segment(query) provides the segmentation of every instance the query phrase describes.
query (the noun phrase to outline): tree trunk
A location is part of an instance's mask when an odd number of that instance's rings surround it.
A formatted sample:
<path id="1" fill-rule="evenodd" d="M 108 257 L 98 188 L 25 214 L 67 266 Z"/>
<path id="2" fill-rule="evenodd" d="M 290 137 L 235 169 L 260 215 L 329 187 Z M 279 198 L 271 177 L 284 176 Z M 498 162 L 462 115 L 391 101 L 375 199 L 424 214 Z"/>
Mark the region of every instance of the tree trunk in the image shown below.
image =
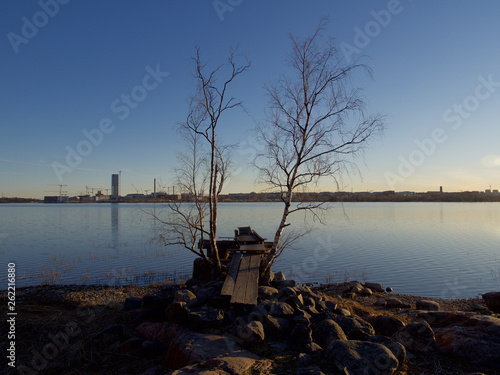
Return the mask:
<path id="1" fill-rule="evenodd" d="M 292 197 L 292 189 L 288 189 L 285 201 L 285 205 L 279 227 L 278 228 L 275 234 L 273 244 L 269 254 L 264 261 L 261 267 L 260 273 L 262 278 L 269 273 L 272 263 L 275 258 L 280 241 L 281 236 L 285 227 L 289 225 L 286 222 L 290 209 Z"/>

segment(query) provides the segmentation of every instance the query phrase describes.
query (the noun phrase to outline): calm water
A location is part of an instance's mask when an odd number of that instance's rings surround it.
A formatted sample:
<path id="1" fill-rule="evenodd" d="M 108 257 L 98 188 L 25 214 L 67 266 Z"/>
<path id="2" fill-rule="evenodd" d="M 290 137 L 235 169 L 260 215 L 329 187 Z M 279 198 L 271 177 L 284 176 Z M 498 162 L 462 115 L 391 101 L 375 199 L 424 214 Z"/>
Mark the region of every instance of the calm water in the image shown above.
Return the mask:
<path id="1" fill-rule="evenodd" d="M 475 297 L 480 293 L 500 289 L 500 203 L 348 203 L 343 206 L 334 206 L 322 217 L 325 225 L 298 217 L 293 218 L 291 228 L 307 227 L 314 229 L 276 262 L 274 269 L 284 271 L 289 277 L 302 282 L 319 282 L 353 280 L 380 282 L 393 287 L 395 292 L 447 298 Z M 161 216 L 166 206 L 161 204 L 87 204 L 77 205 L 12 204 L 0 206 L 0 262 L 6 270 L 0 270 L 1 289 L 5 288 L 7 262 L 15 262 L 17 267 L 17 286 L 24 286 L 48 282 L 64 284 L 76 283 L 81 284 L 101 283 L 105 284 L 146 283 L 165 280 L 166 275 L 176 281 L 189 276 L 194 255 L 180 247 L 165 247 L 155 239 L 162 228 L 142 210 L 154 211 Z M 251 226 L 264 237 L 271 239 L 280 217 L 281 205 L 264 203 L 220 204 L 219 236 L 232 236 L 236 226 Z"/>

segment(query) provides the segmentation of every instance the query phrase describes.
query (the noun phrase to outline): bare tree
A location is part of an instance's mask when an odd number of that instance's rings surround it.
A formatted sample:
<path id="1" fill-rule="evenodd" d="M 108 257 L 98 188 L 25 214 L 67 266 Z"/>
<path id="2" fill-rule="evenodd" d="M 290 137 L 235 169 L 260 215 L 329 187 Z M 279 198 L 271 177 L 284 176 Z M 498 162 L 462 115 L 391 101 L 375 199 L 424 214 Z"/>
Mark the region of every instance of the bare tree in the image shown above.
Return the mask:
<path id="1" fill-rule="evenodd" d="M 280 241 L 289 216 L 300 211 L 310 212 L 316 215 L 316 209 L 321 208 L 321 203 L 301 203 L 293 205 L 293 193 L 298 190 L 305 190 L 313 184 L 317 184 L 320 179 L 330 177 L 337 184 L 342 175 L 349 171 L 349 167 L 356 167 L 354 156 L 360 153 L 372 137 L 383 130 L 383 118 L 380 114 L 366 115 L 366 106 L 361 97 L 359 89 L 353 86 L 351 79 L 354 73 L 360 70 L 371 74 L 370 68 L 357 62 L 347 63 L 335 48 L 333 39 L 322 37 L 327 23 L 323 18 L 313 35 L 302 39 L 290 35 L 292 49 L 288 61 L 291 71 L 291 76 L 284 76 L 274 84 L 267 87 L 269 98 L 268 110 L 266 123 L 258 127 L 259 135 L 265 150 L 256 157 L 255 164 L 259 172 L 261 181 L 267 184 L 272 190 L 280 192 L 284 206 L 280 223 L 275 233 L 273 244 L 269 254 L 261 265 L 261 275 L 268 273 L 277 256 L 281 254 L 283 247 Z"/>
<path id="2" fill-rule="evenodd" d="M 241 64 L 236 61 L 239 57 L 235 50 L 230 50 L 227 62 L 211 70 L 202 61 L 199 48 L 196 48 L 194 77 L 196 84 L 195 92 L 191 97 L 186 121 L 180 125 L 181 135 L 187 143 L 189 153 L 182 153 L 179 158 L 179 166 L 176 171 L 178 191 L 188 197 L 189 202 L 177 202 L 170 205 L 170 215 L 168 220 L 162 221 L 170 231 L 164 241 L 168 244 L 180 244 L 201 257 L 212 265 L 214 278 L 221 273 L 221 265 L 216 241 L 217 233 L 218 207 L 218 198 L 229 175 L 230 161 L 230 146 L 224 144 L 219 140 L 218 127 L 225 112 L 243 105 L 227 92 L 236 78 L 249 69 L 250 64 L 248 60 Z M 196 247 L 198 239 L 202 241 L 206 238 L 210 244 L 206 255 L 202 249 Z"/>

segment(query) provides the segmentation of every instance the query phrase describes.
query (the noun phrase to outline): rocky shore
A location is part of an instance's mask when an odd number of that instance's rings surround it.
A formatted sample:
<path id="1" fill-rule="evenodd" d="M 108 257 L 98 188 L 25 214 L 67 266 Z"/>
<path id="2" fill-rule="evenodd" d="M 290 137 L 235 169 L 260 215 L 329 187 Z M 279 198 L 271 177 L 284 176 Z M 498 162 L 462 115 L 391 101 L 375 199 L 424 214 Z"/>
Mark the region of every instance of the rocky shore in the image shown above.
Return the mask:
<path id="1" fill-rule="evenodd" d="M 491 294 L 484 299 L 445 300 L 387 293 L 381 284 L 352 282 L 322 285 L 314 288 L 296 284 L 279 273 L 268 284 L 259 287 L 259 302 L 257 306 L 230 305 L 228 299 L 219 295 L 224 281 L 203 282 L 191 279 L 186 284 L 152 285 L 147 287 L 45 286 L 17 289 L 17 353 L 15 373 L 28 374 L 195 374 L 330 374 L 500 374 L 500 317 L 498 308 L 499 294 Z M 0 297 L 4 311 L 7 304 L 6 292 L 1 292 Z M 3 346 L 7 341 L 6 335 L 2 334 Z"/>

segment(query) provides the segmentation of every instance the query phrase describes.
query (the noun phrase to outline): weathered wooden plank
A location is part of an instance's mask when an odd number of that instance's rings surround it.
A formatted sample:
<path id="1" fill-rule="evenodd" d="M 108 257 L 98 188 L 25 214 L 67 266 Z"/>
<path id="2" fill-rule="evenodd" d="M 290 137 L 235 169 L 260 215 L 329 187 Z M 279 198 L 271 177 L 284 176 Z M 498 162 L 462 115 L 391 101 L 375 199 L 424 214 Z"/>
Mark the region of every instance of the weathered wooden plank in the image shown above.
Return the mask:
<path id="1" fill-rule="evenodd" d="M 249 258 L 250 258 L 249 275 L 247 281 L 247 285 L 245 299 L 245 304 L 253 305 L 257 305 L 258 289 L 259 269 L 260 263 L 260 259 L 261 259 L 260 255 L 250 255 Z"/>
<path id="2" fill-rule="evenodd" d="M 221 291 L 221 295 L 226 295 L 230 296 L 233 295 L 233 292 L 238 273 L 241 258 L 241 254 L 238 253 L 234 253 L 228 270 L 228 273 Z"/>
<path id="3" fill-rule="evenodd" d="M 259 270 L 260 260 L 260 255 L 244 255 L 241 261 L 240 268 L 231 300 L 231 303 L 239 303 L 251 305 L 256 305 L 257 303 Z"/>
<path id="4" fill-rule="evenodd" d="M 250 273 L 249 271 L 250 265 L 250 257 L 244 255 L 241 260 L 239 270 L 234 289 L 230 303 L 245 303 L 246 290 L 248 277 Z"/>

